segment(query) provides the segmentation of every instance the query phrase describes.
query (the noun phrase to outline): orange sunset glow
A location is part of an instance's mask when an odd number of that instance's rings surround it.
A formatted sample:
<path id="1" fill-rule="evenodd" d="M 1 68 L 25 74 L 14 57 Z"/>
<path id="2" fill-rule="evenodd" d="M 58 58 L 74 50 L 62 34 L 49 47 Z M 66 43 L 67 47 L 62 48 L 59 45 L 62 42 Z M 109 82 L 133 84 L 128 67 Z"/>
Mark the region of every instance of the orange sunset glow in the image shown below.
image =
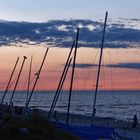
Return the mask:
<path id="1" fill-rule="evenodd" d="M 140 54 L 140 50 L 136 49 L 104 49 L 104 55 L 102 63 L 101 71 L 101 75 L 100 80 L 99 89 L 104 90 L 139 90 L 140 78 L 138 78 L 140 75 L 139 69 L 129 68 L 110 67 L 106 65 L 122 63 L 135 62 L 139 62 Z M 14 82 L 16 79 L 20 67 L 23 60 L 23 56 L 27 56 L 27 61 L 26 59 L 24 67 L 19 81 L 17 89 L 20 90 L 27 90 L 27 83 L 28 79 L 29 67 L 31 55 L 33 55 L 33 59 L 31 83 L 30 89 L 31 89 L 35 78 L 35 73 L 38 72 L 42 59 L 46 50 L 46 47 L 39 46 L 41 47 L 22 47 L 24 48 L 16 47 L 0 47 L 0 61 L 1 59 L 0 66 L 1 66 L 0 73 L 0 90 L 4 90 L 17 58 L 20 57 L 20 60 L 13 78 L 13 84 L 10 89 L 11 91 L 13 88 Z M 58 84 L 68 55 L 70 49 L 64 48 L 50 47 L 46 60 L 37 85 L 36 90 L 56 90 Z M 76 66 L 75 71 L 73 89 L 76 90 L 94 90 L 95 88 L 97 72 L 97 66 L 89 66 L 81 68 L 77 67 Z M 99 59 L 99 55 L 100 49 L 88 48 L 84 48 L 80 47 L 82 48 L 78 48 L 78 52 L 76 62 L 78 64 L 98 64 Z M 63 90 L 69 90 L 70 84 L 71 72 L 71 68 L 70 68 L 64 85 Z"/>

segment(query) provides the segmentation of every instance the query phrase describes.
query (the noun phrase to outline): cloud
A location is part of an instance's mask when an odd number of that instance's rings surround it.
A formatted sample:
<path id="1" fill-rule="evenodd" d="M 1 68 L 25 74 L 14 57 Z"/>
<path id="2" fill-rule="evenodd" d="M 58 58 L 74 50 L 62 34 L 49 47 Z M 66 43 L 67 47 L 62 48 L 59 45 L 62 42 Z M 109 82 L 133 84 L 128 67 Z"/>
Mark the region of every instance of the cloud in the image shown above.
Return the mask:
<path id="1" fill-rule="evenodd" d="M 116 64 L 106 65 L 108 67 L 120 68 L 124 68 L 135 69 L 140 69 L 140 63 L 120 63 Z"/>
<path id="2" fill-rule="evenodd" d="M 79 63 L 75 64 L 76 69 L 77 68 L 81 68 L 79 69 L 84 68 L 88 68 L 97 67 L 99 65 L 95 64 L 92 64 L 82 63 Z M 72 67 L 72 63 L 70 66 Z"/>
<path id="3" fill-rule="evenodd" d="M 76 35 L 76 29 L 79 25 L 80 26 L 80 30 L 79 43 L 78 47 L 100 47 L 102 37 L 103 23 L 99 22 L 100 21 L 84 20 L 78 20 L 74 19 L 76 20 L 55 20 L 49 21 L 45 23 L 39 23 L 21 22 L 17 22 L 1 21 L 0 24 L 0 46 L 5 45 L 10 45 L 11 43 L 15 43 L 19 42 L 28 44 L 30 41 L 38 44 L 47 42 L 46 43 L 59 47 L 71 47 L 71 45 Z M 112 48 L 121 48 L 134 47 L 139 47 L 140 39 L 140 29 L 134 28 L 134 24 L 133 23 L 133 27 L 128 25 L 123 19 L 124 22 L 116 23 L 112 22 L 107 24 L 107 30 L 105 40 L 105 47 Z M 131 22 L 136 20 L 134 20 L 132 18 Z"/>
<path id="4" fill-rule="evenodd" d="M 101 66 L 103 67 L 107 67 L 118 68 L 122 68 L 135 69 L 140 69 L 140 63 L 120 63 L 116 64 L 104 65 Z M 93 64 L 83 63 L 79 63 L 74 66 L 77 68 L 81 68 L 79 69 L 85 68 L 89 68 L 98 67 L 98 64 Z M 72 67 L 72 64 L 69 66 Z"/>

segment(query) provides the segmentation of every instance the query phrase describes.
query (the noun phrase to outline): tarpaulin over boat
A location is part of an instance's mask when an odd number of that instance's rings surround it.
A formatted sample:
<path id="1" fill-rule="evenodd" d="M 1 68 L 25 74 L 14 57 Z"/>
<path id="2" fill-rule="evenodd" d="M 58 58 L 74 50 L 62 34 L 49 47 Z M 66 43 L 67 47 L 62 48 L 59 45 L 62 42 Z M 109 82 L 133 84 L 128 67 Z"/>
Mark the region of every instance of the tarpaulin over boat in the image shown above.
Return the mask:
<path id="1" fill-rule="evenodd" d="M 115 136 L 116 134 L 113 128 L 108 127 L 94 126 L 93 127 L 87 126 L 72 126 L 68 125 L 58 122 L 56 124 L 58 128 L 62 129 L 62 130 L 73 134 L 80 137 L 82 139 L 90 140 L 107 138 L 112 138 L 114 134 Z"/>

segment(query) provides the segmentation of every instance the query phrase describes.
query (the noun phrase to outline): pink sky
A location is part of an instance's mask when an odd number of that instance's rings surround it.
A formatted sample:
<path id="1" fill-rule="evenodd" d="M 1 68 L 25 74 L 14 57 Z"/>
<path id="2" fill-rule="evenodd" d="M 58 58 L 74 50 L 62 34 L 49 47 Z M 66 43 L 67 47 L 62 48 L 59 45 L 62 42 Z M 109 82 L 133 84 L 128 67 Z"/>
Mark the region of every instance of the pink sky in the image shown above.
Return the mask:
<path id="1" fill-rule="evenodd" d="M 0 78 L 1 76 L 0 83 L 0 90 L 4 90 L 6 86 L 7 80 L 8 80 L 14 65 L 16 61 L 17 57 L 20 57 L 20 62 L 19 60 L 18 68 L 14 77 L 13 76 L 13 80 L 17 77 L 18 71 L 23 60 L 23 56 L 26 55 L 28 58 L 25 63 L 25 66 L 18 85 L 17 89 L 22 90 L 26 90 L 27 88 L 28 72 L 30 60 L 31 55 L 33 55 L 33 66 L 32 79 L 35 79 L 34 73 L 36 73 L 40 67 L 40 63 L 44 55 L 46 48 L 42 47 L 22 47 L 24 48 L 16 47 L 1 47 L 0 50 Z M 140 70 L 138 69 L 116 68 L 105 67 L 104 69 L 102 66 L 101 72 L 100 85 L 100 89 L 105 90 L 140 90 L 140 75 L 138 79 L 138 77 Z M 69 52 L 69 49 L 63 48 L 50 48 L 49 52 L 47 57 L 39 80 L 37 85 L 36 90 L 56 90 L 59 81 L 67 56 Z M 104 49 L 104 56 L 103 63 L 104 65 L 109 64 L 125 63 L 132 62 L 139 62 L 140 54 L 140 50 L 134 49 Z M 74 90 L 94 90 L 96 81 L 97 67 L 89 67 L 85 68 L 76 68 L 75 72 L 74 85 Z M 94 64 L 98 64 L 99 54 L 100 49 L 86 48 L 79 48 L 76 62 L 79 63 Z M 70 68 L 63 90 L 69 90 L 71 73 L 71 69 Z M 12 90 L 13 86 L 11 89 Z"/>

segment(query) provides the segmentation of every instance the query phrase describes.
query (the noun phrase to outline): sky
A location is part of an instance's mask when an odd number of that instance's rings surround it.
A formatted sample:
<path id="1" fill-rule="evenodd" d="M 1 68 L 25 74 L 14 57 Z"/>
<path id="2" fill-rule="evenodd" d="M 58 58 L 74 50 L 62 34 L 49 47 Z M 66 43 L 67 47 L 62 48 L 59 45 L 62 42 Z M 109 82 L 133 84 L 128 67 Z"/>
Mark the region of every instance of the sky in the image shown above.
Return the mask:
<path id="1" fill-rule="evenodd" d="M 94 20 L 103 19 L 106 11 L 110 12 L 109 13 L 109 18 L 129 18 L 133 19 L 136 18 L 140 19 L 140 0 L 0 0 L 0 19 L 4 20 L 15 21 L 43 22 L 50 20 L 59 19 L 90 19 Z M 129 68 L 115 67 L 115 64 L 127 63 L 139 63 L 140 53 L 140 49 L 106 49 L 105 51 L 103 64 L 114 64 L 114 67 L 105 67 L 102 71 L 100 85 L 100 89 L 113 90 L 136 90 L 140 89 L 139 84 L 140 86 L 140 73 L 138 68 Z M 29 47 L 26 46 L 22 48 L 17 44 L 15 45 L 19 47 L 12 46 L 14 47 L 0 47 L 0 60 L 5 60 L 0 62 L 0 78 L 0 90 L 4 90 L 12 69 L 17 57 L 20 56 L 20 65 L 23 59 L 23 55 L 27 55 L 28 59 L 25 66 L 22 77 L 19 83 L 18 89 L 22 90 L 26 90 L 27 86 L 28 72 L 30 60 L 30 56 L 34 54 L 33 74 L 37 71 L 42 58 L 45 52 L 45 47 Z M 53 47 L 55 48 L 50 48 L 49 55 L 46 60 L 42 74 L 40 78 L 39 84 L 37 86 L 38 90 L 56 90 L 69 50 L 69 48 L 61 48 Z M 94 90 L 95 88 L 96 77 L 97 71 L 97 67 L 90 67 L 84 68 L 76 68 L 76 74 L 74 86 L 74 90 Z M 94 64 L 92 60 L 96 55 L 97 50 L 93 48 L 78 48 L 78 57 L 75 63 L 86 64 Z M 65 91 L 69 89 L 70 79 L 70 72 L 69 74 L 64 87 Z M 98 64 L 98 56 L 95 64 Z M 98 49 L 98 54 L 99 56 L 99 47 Z M 112 57 L 112 59 L 109 58 Z M 34 77 L 34 75 L 31 76 Z"/>
<path id="2" fill-rule="evenodd" d="M 120 17 L 127 18 L 140 18 L 140 8 L 139 9 L 140 1 L 138 0 L 0 0 L 0 19 L 6 20 L 23 21 L 40 22 L 44 22 L 48 20 L 57 19 L 66 19 L 75 18 L 82 19 L 101 19 L 103 18 L 106 11 L 110 12 L 109 13 L 109 17 L 112 18 L 116 18 Z"/>
<path id="3" fill-rule="evenodd" d="M 99 85 L 99 90 L 139 90 L 140 78 L 140 72 L 138 68 L 132 67 L 129 68 L 125 67 L 107 67 L 107 65 L 114 64 L 127 63 L 131 63 L 135 62 L 139 63 L 140 54 L 140 50 L 134 49 L 129 49 L 104 49 L 104 54 L 102 62 L 102 65 L 106 65 L 105 67 L 101 66 L 101 73 Z M 32 75 L 31 78 L 32 80 L 30 88 L 31 89 L 35 79 L 35 74 L 39 69 L 42 59 L 46 50 L 46 47 L 39 47 L 24 47 L 23 48 L 17 47 L 0 47 L 0 60 L 4 60 L 0 62 L 1 69 L 0 67 L 0 90 L 4 90 L 7 84 L 6 84 L 9 78 L 17 58 L 20 57 L 20 60 L 16 69 L 16 73 L 15 73 L 11 83 L 16 79 L 20 67 L 23 60 L 23 55 L 28 56 L 24 66 L 17 88 L 19 90 L 26 90 L 27 88 L 30 59 L 31 55 L 33 55 Z M 94 64 L 98 64 L 99 59 L 99 55 L 100 49 L 88 48 L 84 48 L 80 47 L 82 48 L 78 48 L 76 64 L 84 64 L 80 67 L 76 67 L 75 70 L 73 89 L 76 90 L 95 90 L 96 79 L 97 73 L 97 65 L 95 68 Z M 35 90 L 56 90 L 63 70 L 66 59 L 70 50 L 69 48 L 61 48 L 53 47 L 55 48 L 50 48 L 37 85 Z M 71 72 L 72 68 L 70 68 L 64 85 L 62 90 L 69 90 L 70 84 Z M 12 90 L 15 84 L 13 84 L 10 89 Z M 87 64 L 90 66 L 83 66 Z"/>

